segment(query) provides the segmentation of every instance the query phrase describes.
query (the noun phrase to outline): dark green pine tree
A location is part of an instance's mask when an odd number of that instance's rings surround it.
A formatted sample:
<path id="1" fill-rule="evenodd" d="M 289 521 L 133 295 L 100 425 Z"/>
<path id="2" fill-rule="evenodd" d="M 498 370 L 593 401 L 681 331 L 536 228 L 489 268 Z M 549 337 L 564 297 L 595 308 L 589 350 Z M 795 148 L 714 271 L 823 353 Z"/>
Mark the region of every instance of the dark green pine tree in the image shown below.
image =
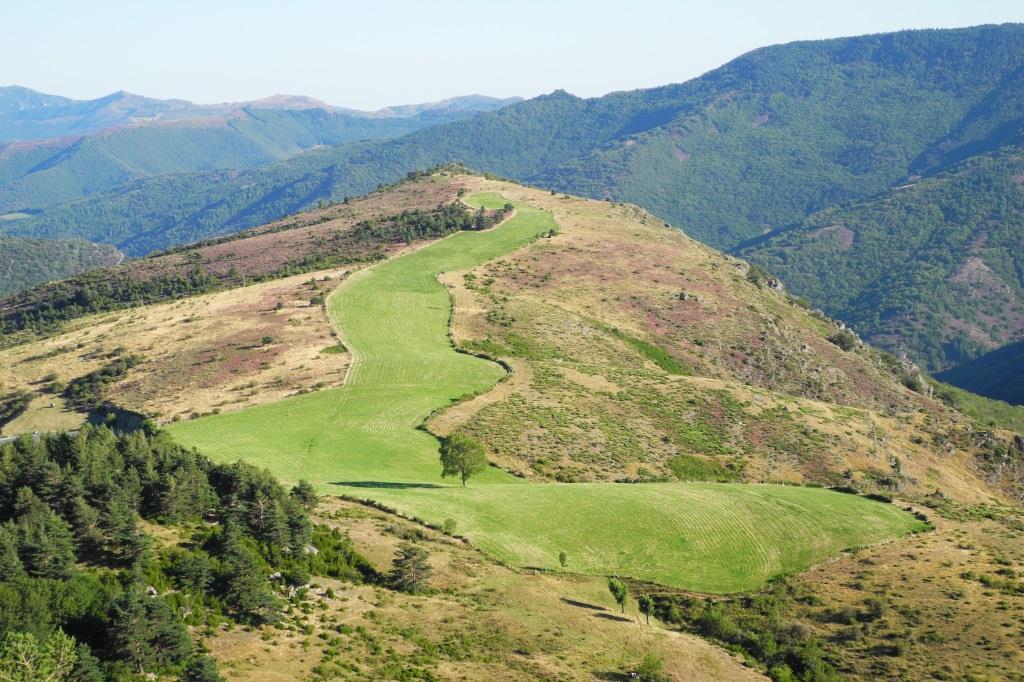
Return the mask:
<path id="1" fill-rule="evenodd" d="M 302 555 L 306 547 L 312 543 L 312 525 L 304 507 L 296 498 L 290 498 L 285 500 L 283 507 L 285 515 L 290 549 L 294 555 Z"/>
<path id="2" fill-rule="evenodd" d="M 278 501 L 266 495 L 258 494 L 249 505 L 248 520 L 248 525 L 252 532 L 253 536 L 273 549 L 278 551 L 288 546 L 288 523 L 283 509 Z"/>
<path id="3" fill-rule="evenodd" d="M 4 524 L 0 529 L 0 577 L 7 582 L 25 576 L 25 571 L 18 554 L 18 545 L 16 533 L 10 524 Z"/>
<path id="4" fill-rule="evenodd" d="M 85 644 L 80 643 L 76 648 L 76 658 L 74 666 L 68 679 L 68 682 L 106 682 L 106 676 L 104 675 L 99 661 L 90 648 Z"/>
<path id="5" fill-rule="evenodd" d="M 130 491 L 124 488 L 115 487 L 100 508 L 99 523 L 103 549 L 110 556 L 127 564 L 132 562 L 144 547 L 140 538 L 141 533 L 137 525 L 138 515 Z"/>
<path id="6" fill-rule="evenodd" d="M 180 678 L 180 682 L 225 682 L 223 677 L 219 674 L 216 663 L 213 659 L 205 655 L 199 655 L 192 658 L 188 663 L 183 673 Z"/>
<path id="7" fill-rule="evenodd" d="M 432 571 L 427 559 L 427 551 L 410 543 L 403 543 L 398 547 L 389 579 L 390 585 L 397 590 L 412 593 L 418 593 L 425 590 Z"/>
<path id="8" fill-rule="evenodd" d="M 110 656 L 127 662 L 141 673 L 152 667 L 155 661 L 155 655 L 151 643 L 154 638 L 154 630 L 149 620 L 146 602 L 148 598 L 139 586 L 133 585 L 116 599 L 112 607 L 111 621 L 107 638 Z"/>
<path id="9" fill-rule="evenodd" d="M 156 661 L 163 666 L 177 665 L 185 660 L 191 655 L 193 650 L 192 641 L 181 619 L 162 597 L 148 597 L 147 608 L 148 616 L 153 633 L 151 644 Z"/>
<path id="10" fill-rule="evenodd" d="M 246 546 L 236 528 L 227 528 L 225 532 L 224 545 L 224 573 L 226 580 L 224 599 L 240 620 L 253 624 L 276 621 L 280 614 L 280 605 L 269 584 L 266 569 L 250 548 Z"/>
<path id="11" fill-rule="evenodd" d="M 25 570 L 32 576 L 52 578 L 63 578 L 68 576 L 72 570 L 75 562 L 75 557 L 72 534 L 66 523 L 28 488 L 23 488 L 18 491 L 15 507 L 17 518 L 15 529 L 18 546 L 18 553 Z"/>

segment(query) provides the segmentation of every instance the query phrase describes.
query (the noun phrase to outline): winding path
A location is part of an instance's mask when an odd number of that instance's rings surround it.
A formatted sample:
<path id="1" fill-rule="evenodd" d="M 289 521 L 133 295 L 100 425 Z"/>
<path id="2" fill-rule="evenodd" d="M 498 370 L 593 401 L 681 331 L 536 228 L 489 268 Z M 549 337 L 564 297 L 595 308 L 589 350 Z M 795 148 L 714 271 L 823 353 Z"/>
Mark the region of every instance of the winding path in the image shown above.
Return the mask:
<path id="1" fill-rule="evenodd" d="M 345 387 L 174 425 L 169 429 L 175 438 L 221 461 L 245 460 L 268 469 L 285 482 L 307 478 L 325 491 L 374 500 L 436 524 L 453 519 L 458 532 L 495 557 L 513 565 L 555 568 L 559 551 L 568 551 L 571 571 L 599 574 L 616 573 L 701 591 L 726 592 L 756 588 L 772 575 L 804 569 L 847 547 L 880 541 L 916 528 L 917 521 L 892 506 L 818 489 L 734 484 L 529 484 L 493 467 L 474 479 L 466 489 L 441 479 L 436 438 L 417 428 L 432 411 L 465 395 L 489 390 L 503 373 L 496 364 L 454 351 L 447 335 L 452 303 L 437 273 L 464 270 L 522 247 L 556 225 L 550 214 L 519 202 L 513 217 L 485 232 L 462 232 L 355 274 L 329 301 L 331 316 L 355 356 Z M 505 201 L 495 193 L 482 193 L 467 199 L 480 205 L 499 206 Z"/>

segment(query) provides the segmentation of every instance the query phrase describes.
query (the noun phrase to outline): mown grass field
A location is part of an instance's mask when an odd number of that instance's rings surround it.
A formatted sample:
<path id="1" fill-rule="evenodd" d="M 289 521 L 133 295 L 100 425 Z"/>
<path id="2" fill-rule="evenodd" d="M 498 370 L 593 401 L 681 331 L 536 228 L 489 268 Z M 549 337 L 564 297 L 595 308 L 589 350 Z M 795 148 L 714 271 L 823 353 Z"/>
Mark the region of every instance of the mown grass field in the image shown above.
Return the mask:
<path id="1" fill-rule="evenodd" d="M 915 530 L 919 523 L 895 507 L 819 489 L 719 484 L 529 484 L 497 469 L 487 470 L 463 489 L 441 479 L 436 438 L 415 428 L 433 411 L 465 395 L 488 390 L 503 374 L 498 365 L 453 351 L 447 333 L 451 309 L 448 293 L 436 279 L 437 273 L 467 269 L 520 247 L 556 225 L 548 213 L 517 203 L 515 216 L 491 231 L 459 233 L 414 252 L 355 274 L 330 300 L 331 315 L 355 357 L 346 386 L 232 413 L 212 416 L 171 426 L 173 436 L 218 460 L 243 459 L 268 469 L 287 482 L 307 477 L 325 491 L 370 499 L 433 523 L 454 519 L 457 531 L 494 556 L 512 565 L 556 568 L 560 550 L 568 553 L 570 571 L 595 574 L 615 573 L 700 591 L 727 592 L 755 588 L 773 575 L 797 571 L 849 547 L 872 543 Z M 505 202 L 496 192 L 470 196 L 468 204 L 495 207 Z"/>
<path id="2" fill-rule="evenodd" d="M 487 390 L 499 380 L 504 371 L 494 363 L 454 351 L 447 336 L 451 307 L 448 292 L 436 279 L 439 272 L 466 269 L 524 245 L 555 225 L 549 214 L 521 205 L 513 218 L 490 231 L 458 233 L 422 249 L 354 274 L 329 301 L 331 315 L 354 359 L 345 388 L 301 396 L 247 410 L 185 422 L 169 427 L 176 438 L 219 459 L 243 459 L 268 467 L 286 481 L 304 477 L 322 484 L 360 486 L 375 483 L 441 483 L 436 438 L 415 428 L 433 411 L 467 394 Z M 514 482 L 518 479 L 493 469 L 478 478 L 479 482 Z M 482 198 L 489 206 L 497 201 L 487 194 Z"/>

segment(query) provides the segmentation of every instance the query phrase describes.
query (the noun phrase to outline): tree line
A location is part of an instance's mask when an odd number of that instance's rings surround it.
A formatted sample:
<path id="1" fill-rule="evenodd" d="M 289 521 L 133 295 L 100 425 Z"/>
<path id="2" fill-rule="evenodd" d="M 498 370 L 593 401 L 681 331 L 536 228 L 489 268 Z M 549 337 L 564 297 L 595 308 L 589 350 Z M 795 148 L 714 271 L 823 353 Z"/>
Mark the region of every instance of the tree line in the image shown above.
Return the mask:
<path id="1" fill-rule="evenodd" d="M 319 575 L 357 581 L 376 578 L 374 571 L 336 530 L 313 526 L 308 515 L 317 498 L 308 483 L 286 490 L 269 473 L 241 463 L 215 464 L 193 450 L 183 449 L 148 423 L 132 434 L 119 434 L 107 428 L 84 426 L 79 432 L 27 437 L 0 446 L 0 669 L 12 661 L 35 661 L 33 670 L 60 669 L 66 674 L 51 679 L 91 680 L 114 679 L 144 672 L 190 679 L 216 679 L 216 666 L 193 642 L 187 627 L 232 622 L 256 625 L 275 622 L 281 617 L 284 591 Z M 186 542 L 183 546 L 159 547 L 140 525 L 141 520 L 176 527 Z"/>

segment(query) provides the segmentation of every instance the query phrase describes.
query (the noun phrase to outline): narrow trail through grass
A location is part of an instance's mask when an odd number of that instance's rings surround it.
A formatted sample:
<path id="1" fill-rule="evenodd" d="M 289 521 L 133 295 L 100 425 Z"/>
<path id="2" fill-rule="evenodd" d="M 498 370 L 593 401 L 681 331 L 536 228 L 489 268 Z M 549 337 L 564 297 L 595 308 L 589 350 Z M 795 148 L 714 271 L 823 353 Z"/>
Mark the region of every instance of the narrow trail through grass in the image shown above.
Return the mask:
<path id="1" fill-rule="evenodd" d="M 706 592 L 727 592 L 756 588 L 773 575 L 801 570 L 848 547 L 876 542 L 920 528 L 919 522 L 892 506 L 818 489 L 732 484 L 530 484 L 492 467 L 463 488 L 441 479 L 436 438 L 417 428 L 430 413 L 468 393 L 487 391 L 501 378 L 503 369 L 493 363 L 454 351 L 447 336 L 452 304 L 436 274 L 467 269 L 519 248 L 556 225 L 549 213 L 518 203 L 514 216 L 485 232 L 462 232 L 358 273 L 328 301 L 332 318 L 355 357 L 346 386 L 235 412 L 202 418 L 168 427 L 175 438 L 221 461 L 243 460 L 267 468 L 284 481 L 307 478 L 326 492 L 373 500 L 435 524 L 453 519 L 459 532 L 497 558 L 512 565 L 557 568 L 559 551 L 568 552 L 570 569 L 579 573 L 620 574 Z M 506 203 L 498 193 L 480 193 L 466 198 L 470 205 L 494 208 Z"/>

